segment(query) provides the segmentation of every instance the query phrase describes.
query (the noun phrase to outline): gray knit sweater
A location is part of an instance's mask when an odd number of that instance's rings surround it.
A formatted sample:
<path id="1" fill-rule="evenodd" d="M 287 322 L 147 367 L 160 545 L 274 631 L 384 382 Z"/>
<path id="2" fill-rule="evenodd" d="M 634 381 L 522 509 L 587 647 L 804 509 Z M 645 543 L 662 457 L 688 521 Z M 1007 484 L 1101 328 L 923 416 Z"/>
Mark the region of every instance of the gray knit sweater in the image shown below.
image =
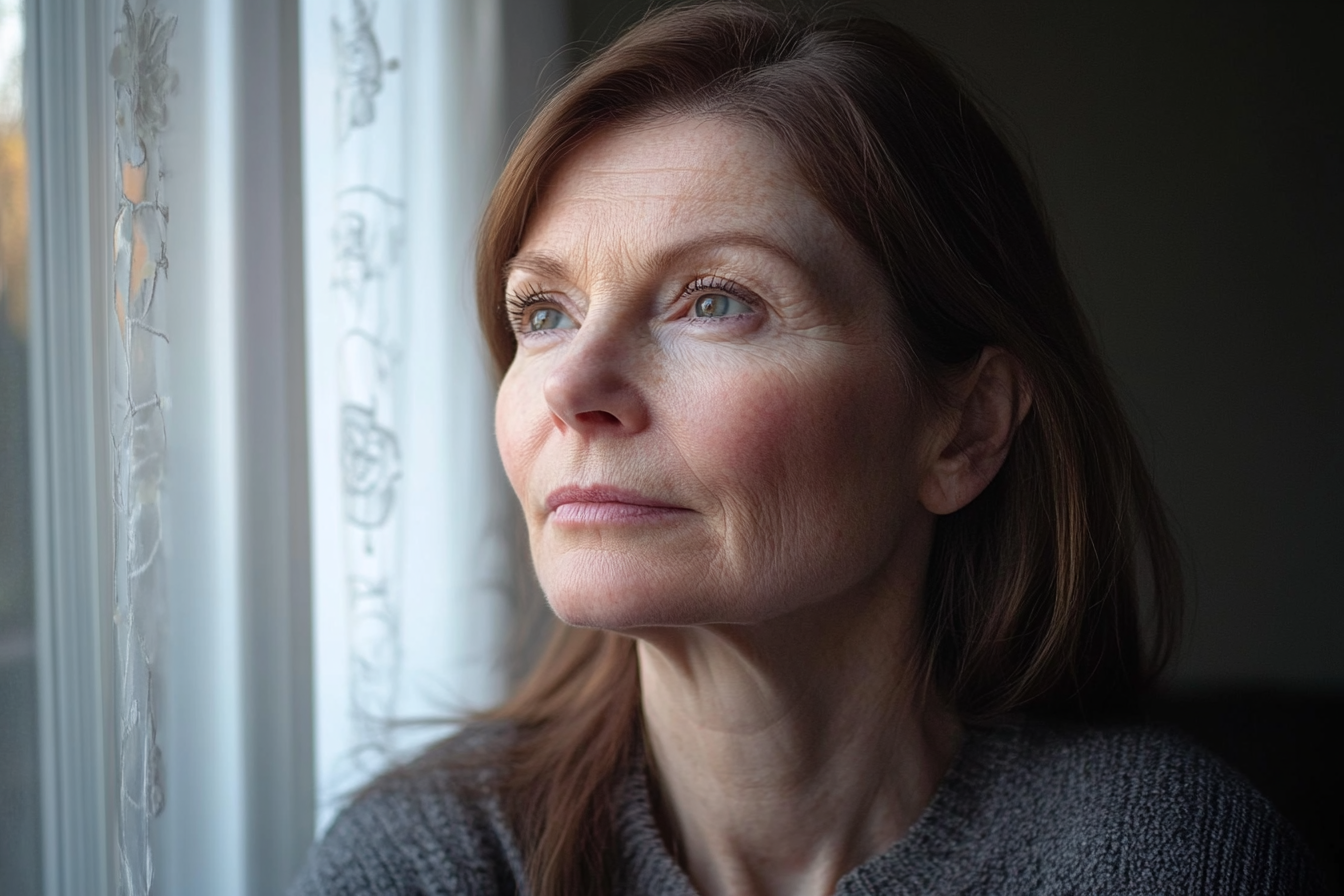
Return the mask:
<path id="1" fill-rule="evenodd" d="M 969 730 L 958 756 L 922 816 L 902 840 L 845 875 L 835 894 L 921 894 L 1317 894 L 1323 889 L 1299 840 L 1261 795 L 1212 756 L 1173 734 L 1147 728 L 1081 729 L 1031 723 Z M 432 762 L 418 765 L 432 770 L 391 778 L 346 809 L 311 855 L 290 896 L 500 896 L 525 892 L 519 846 L 494 799 L 466 796 L 461 772 L 434 771 Z M 624 877 L 619 892 L 641 896 L 693 896 L 695 890 L 662 841 L 651 812 L 646 776 L 641 763 L 627 778 L 619 796 L 619 829 Z M 461 736 L 437 749 L 462 749 Z"/>

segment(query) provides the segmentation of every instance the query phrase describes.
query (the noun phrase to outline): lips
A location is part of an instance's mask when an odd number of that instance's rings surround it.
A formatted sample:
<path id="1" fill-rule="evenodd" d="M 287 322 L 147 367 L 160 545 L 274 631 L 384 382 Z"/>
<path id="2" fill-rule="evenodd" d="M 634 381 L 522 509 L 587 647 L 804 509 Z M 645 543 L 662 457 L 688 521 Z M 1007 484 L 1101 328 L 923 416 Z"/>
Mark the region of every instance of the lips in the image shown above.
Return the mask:
<path id="1" fill-rule="evenodd" d="M 564 486 L 548 494 L 546 503 L 552 522 L 567 524 L 586 524 L 655 521 L 676 514 L 688 512 L 688 509 L 628 490 L 610 486 L 598 485 L 589 487 Z"/>

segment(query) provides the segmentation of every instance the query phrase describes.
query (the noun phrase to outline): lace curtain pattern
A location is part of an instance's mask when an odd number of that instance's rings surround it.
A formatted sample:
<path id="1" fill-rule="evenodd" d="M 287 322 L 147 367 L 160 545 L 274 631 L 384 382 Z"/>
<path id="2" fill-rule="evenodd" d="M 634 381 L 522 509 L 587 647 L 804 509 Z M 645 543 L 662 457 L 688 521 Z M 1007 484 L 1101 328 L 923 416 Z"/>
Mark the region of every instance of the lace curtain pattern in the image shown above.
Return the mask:
<path id="1" fill-rule="evenodd" d="M 334 258 L 330 281 L 331 298 L 340 307 L 344 328 L 339 349 L 341 452 L 344 498 L 346 580 L 349 634 L 349 708 L 360 750 L 371 752 L 374 766 L 384 760 L 389 744 L 387 726 L 395 714 L 401 666 L 399 557 L 401 465 L 397 424 L 404 399 L 398 392 L 403 356 L 404 189 L 401 166 L 378 163 L 401 154 L 399 123 L 403 90 L 396 57 L 385 58 L 375 27 L 376 4 L 369 0 L 348 0 L 338 5 L 331 21 L 336 72 L 335 224 L 331 234 Z M 384 18 L 395 18 L 395 5 Z"/>
<path id="2" fill-rule="evenodd" d="M 304 6 L 306 244 L 316 736 L 320 828 L 351 790 L 447 729 L 442 722 L 495 700 L 503 689 L 502 634 L 509 609 L 511 517 L 491 435 L 491 387 L 470 308 L 470 239 L 492 171 L 482 160 L 498 151 L 493 106 L 496 87 L 474 60 L 488 56 L 496 7 L 486 0 L 449 4 L 421 0 L 308 0 Z"/>
<path id="3" fill-rule="evenodd" d="M 118 754 L 118 889 L 127 896 L 147 895 L 154 881 L 149 824 L 163 809 L 162 771 L 156 733 L 156 676 L 165 606 L 163 559 L 163 493 L 167 445 L 163 372 L 167 359 L 165 296 L 168 261 L 168 209 L 164 197 L 164 173 L 158 138 L 167 121 L 169 98 L 177 86 L 177 74 L 168 63 L 169 44 L 177 24 L 174 16 L 161 16 L 150 0 L 135 6 L 125 0 L 109 67 L 115 90 L 116 214 L 114 225 L 114 329 L 110 358 L 115 527 L 114 560 L 114 621 L 117 634 Z"/>

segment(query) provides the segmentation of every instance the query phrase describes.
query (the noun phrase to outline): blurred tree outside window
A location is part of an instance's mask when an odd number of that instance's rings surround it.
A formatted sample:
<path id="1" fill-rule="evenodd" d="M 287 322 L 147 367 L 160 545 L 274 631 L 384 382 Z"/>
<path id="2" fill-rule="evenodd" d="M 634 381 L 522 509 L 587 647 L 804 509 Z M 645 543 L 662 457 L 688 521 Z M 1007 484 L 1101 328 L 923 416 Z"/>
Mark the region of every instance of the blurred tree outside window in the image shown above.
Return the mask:
<path id="1" fill-rule="evenodd" d="M 39 795 L 30 468 L 27 342 L 28 217 L 26 147 L 24 135 L 24 8 L 21 0 L 0 0 L 0 892 L 14 896 L 37 894 L 40 886 Z"/>

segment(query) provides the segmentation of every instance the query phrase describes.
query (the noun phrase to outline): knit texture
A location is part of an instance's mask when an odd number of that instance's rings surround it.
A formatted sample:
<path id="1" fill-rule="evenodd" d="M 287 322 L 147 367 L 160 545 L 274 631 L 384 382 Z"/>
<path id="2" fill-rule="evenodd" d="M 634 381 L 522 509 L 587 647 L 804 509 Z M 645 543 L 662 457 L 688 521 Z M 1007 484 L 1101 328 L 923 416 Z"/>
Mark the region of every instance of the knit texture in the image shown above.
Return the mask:
<path id="1" fill-rule="evenodd" d="M 1324 892 L 1307 852 L 1294 833 L 1260 794 L 1211 755 L 1171 732 L 1141 727 L 1090 729 L 1029 723 L 968 730 L 961 750 L 924 813 L 901 840 L 845 875 L 836 886 L 836 896 L 979 894 L 1316 894 Z M 481 784 L 480 775 L 444 767 L 453 750 L 478 750 L 494 733 L 467 732 L 442 744 L 408 772 L 389 777 L 345 809 L 312 853 L 290 896 L 502 896 L 526 893 L 520 849 L 498 804 Z M 624 876 L 620 892 L 633 896 L 695 896 L 693 886 L 664 845 L 652 814 L 643 763 L 628 774 L 617 801 Z"/>

